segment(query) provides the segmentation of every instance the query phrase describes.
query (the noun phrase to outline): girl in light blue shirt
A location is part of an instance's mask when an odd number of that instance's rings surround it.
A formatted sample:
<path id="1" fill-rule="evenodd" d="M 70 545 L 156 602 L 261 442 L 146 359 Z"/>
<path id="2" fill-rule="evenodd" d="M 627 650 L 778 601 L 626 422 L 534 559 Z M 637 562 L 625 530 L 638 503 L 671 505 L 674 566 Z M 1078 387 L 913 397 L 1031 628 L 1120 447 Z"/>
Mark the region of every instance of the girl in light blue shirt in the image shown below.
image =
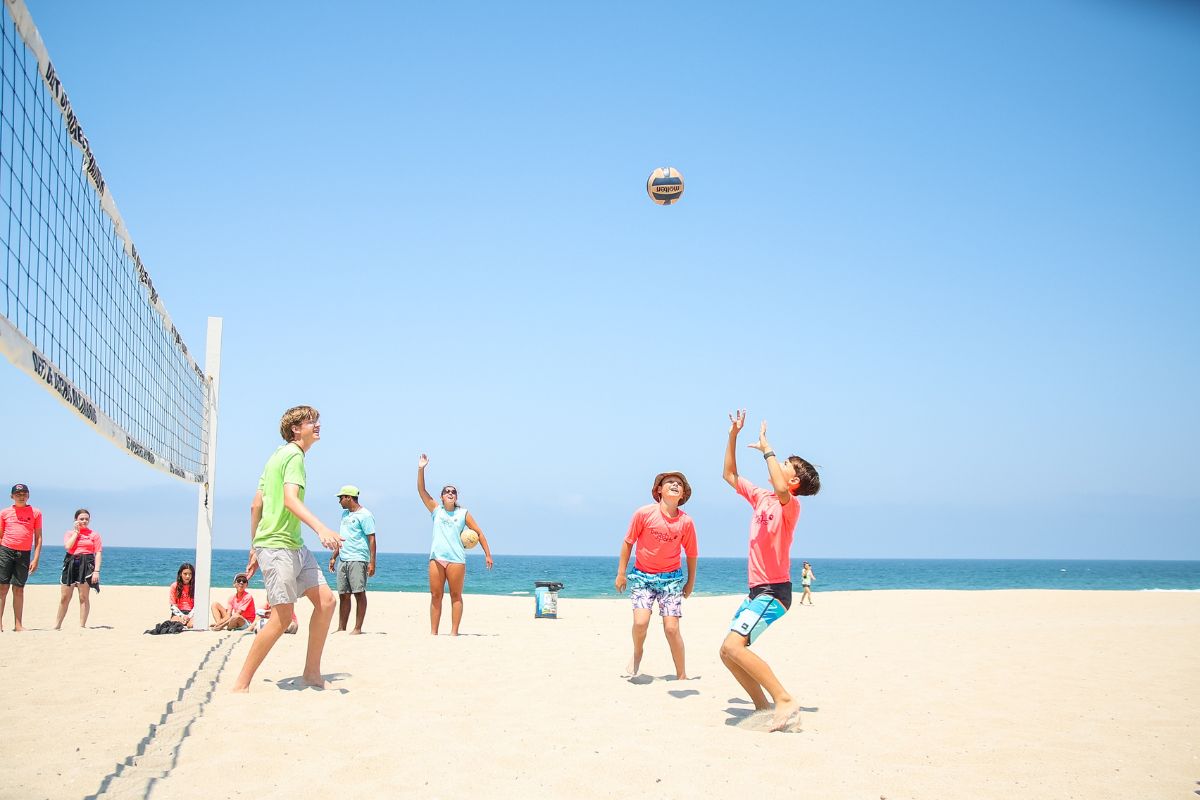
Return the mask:
<path id="1" fill-rule="evenodd" d="M 417 489 L 422 502 L 431 513 L 433 522 L 432 541 L 428 565 L 429 583 L 431 597 L 430 610 L 431 633 L 436 636 L 439 632 L 444 589 L 449 586 L 452 608 L 451 635 L 458 635 L 463 611 L 462 594 L 466 570 L 466 549 L 480 543 L 484 551 L 486 567 L 491 570 L 494 564 L 488 541 L 469 511 L 458 506 L 457 488 L 449 484 L 442 489 L 440 503 L 428 494 L 425 486 L 424 471 L 430 459 L 423 453 L 418 460 Z"/>

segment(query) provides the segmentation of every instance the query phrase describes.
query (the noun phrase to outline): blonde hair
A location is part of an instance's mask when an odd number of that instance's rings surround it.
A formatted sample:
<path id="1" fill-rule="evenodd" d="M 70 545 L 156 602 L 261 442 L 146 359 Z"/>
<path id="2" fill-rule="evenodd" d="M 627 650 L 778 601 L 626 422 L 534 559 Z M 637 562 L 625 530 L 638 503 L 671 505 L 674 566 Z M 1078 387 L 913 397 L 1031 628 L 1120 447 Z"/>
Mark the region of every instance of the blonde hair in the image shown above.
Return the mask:
<path id="1" fill-rule="evenodd" d="M 280 434 L 285 442 L 292 442 L 295 436 L 292 430 L 294 426 L 300 425 L 307 421 L 317 421 L 320 413 L 314 408 L 305 404 L 288 409 L 283 415 L 280 422 Z"/>

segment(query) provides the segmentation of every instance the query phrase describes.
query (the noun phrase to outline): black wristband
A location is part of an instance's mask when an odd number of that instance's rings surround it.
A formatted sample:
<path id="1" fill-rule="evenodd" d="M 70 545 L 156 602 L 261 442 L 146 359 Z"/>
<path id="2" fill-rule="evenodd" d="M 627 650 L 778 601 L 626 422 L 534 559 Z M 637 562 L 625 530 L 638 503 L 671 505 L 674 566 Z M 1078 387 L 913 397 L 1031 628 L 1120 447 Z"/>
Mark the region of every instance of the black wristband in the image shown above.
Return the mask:
<path id="1" fill-rule="evenodd" d="M 773 450 L 769 450 L 763 453 L 764 460 L 768 459 L 771 457 L 776 455 Z"/>

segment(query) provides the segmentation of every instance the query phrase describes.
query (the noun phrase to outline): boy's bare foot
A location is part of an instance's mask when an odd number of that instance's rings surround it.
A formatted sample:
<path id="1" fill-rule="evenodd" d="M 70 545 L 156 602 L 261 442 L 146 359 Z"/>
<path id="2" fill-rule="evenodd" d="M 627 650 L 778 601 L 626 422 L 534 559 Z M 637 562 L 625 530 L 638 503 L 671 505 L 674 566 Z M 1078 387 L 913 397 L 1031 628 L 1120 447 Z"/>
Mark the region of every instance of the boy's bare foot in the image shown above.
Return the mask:
<path id="1" fill-rule="evenodd" d="M 312 675 L 304 674 L 301 679 L 303 683 L 313 688 L 324 689 L 326 685 L 324 678 L 321 674 Z"/>
<path id="2" fill-rule="evenodd" d="M 240 693 L 244 694 L 249 692 L 249 685 L 243 686 L 236 684 L 231 688 L 231 693 Z"/>
<path id="3" fill-rule="evenodd" d="M 360 635 L 364 632 L 359 628 L 356 628 L 351 631 L 349 635 Z"/>
<path id="4" fill-rule="evenodd" d="M 26 631 L 26 628 L 22 625 L 18 624 L 13 627 L 13 632 L 22 632 Z"/>
<path id="5" fill-rule="evenodd" d="M 785 703 L 777 703 L 775 709 L 770 730 L 773 732 L 787 729 L 799 718 L 800 712 L 800 706 L 798 700 L 792 699 Z"/>
<path id="6" fill-rule="evenodd" d="M 640 662 L 641 658 L 631 657 L 631 658 L 626 667 L 625 673 L 630 676 L 635 676 L 639 674 Z"/>

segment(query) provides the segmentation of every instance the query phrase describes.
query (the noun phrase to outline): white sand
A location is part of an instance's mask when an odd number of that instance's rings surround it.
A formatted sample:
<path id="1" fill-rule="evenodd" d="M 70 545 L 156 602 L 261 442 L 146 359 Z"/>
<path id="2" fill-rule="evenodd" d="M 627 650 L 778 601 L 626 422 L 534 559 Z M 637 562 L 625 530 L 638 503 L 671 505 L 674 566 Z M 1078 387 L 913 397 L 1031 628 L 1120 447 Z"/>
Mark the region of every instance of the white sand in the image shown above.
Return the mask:
<path id="1" fill-rule="evenodd" d="M 462 638 L 429 636 L 426 595 L 371 593 L 365 636 L 332 635 L 323 662 L 329 690 L 296 689 L 309 623 L 304 609 L 300 635 L 284 637 L 261 669 L 248 696 L 228 692 L 251 642 L 243 634 L 142 635 L 161 616 L 162 588 L 106 587 L 93 601 L 92 629 L 79 631 L 74 603 L 62 633 L 51 631 L 58 587 L 28 587 L 25 634 L 0 634 L 0 677 L 8 702 L 0 739 L 9 767 L 0 785 L 2 798 L 80 798 L 105 788 L 116 797 L 178 798 L 351 796 L 356 797 L 610 798 L 808 797 L 821 798 L 1185 798 L 1200 789 L 1200 593 L 1015 591 L 818 593 L 815 607 L 796 607 L 755 645 L 805 708 L 799 732 L 768 734 L 716 653 L 738 598 L 694 598 L 686 603 L 683 624 L 691 681 L 676 682 L 658 622 L 652 623 L 642 683 L 620 678 L 630 650 L 628 605 L 625 601 L 560 599 L 560 620 L 534 620 L 532 599 L 467 596 Z"/>

